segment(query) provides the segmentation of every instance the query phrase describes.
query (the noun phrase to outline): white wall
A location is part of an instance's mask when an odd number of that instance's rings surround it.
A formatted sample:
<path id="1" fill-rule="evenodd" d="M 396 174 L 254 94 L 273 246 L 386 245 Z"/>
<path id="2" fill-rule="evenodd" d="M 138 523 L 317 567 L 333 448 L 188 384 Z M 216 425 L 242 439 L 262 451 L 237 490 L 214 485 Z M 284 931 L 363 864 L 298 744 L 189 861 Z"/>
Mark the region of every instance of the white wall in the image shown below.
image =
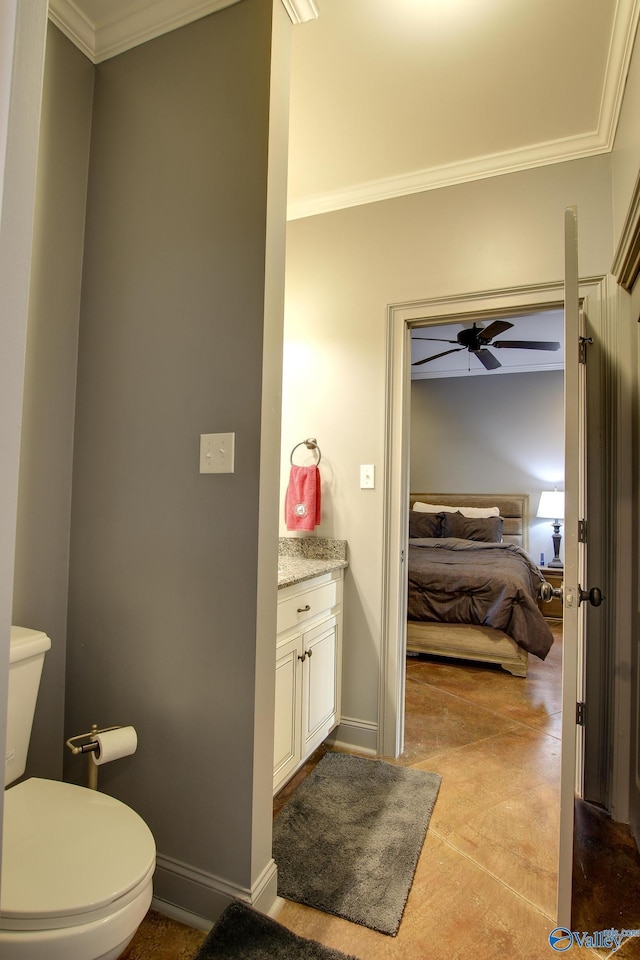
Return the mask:
<path id="1" fill-rule="evenodd" d="M 322 450 L 323 520 L 316 533 L 348 539 L 351 563 L 345 580 L 344 713 L 374 737 L 377 714 L 381 620 L 382 543 L 387 307 L 392 303 L 563 279 L 563 223 L 565 206 L 578 204 L 580 226 L 580 271 L 583 276 L 604 274 L 612 262 L 610 158 L 602 156 L 447 188 L 291 222 L 288 231 L 283 407 L 281 504 L 286 485 L 291 446 L 308 436 L 316 436 Z M 363 462 L 377 466 L 376 489 L 359 490 L 359 466 Z"/>
<path id="2" fill-rule="evenodd" d="M 564 472 L 564 424 L 563 401 L 564 379 L 561 370 L 519 374 L 414 380 L 411 389 L 411 491 L 463 493 L 528 493 L 530 498 L 529 555 L 537 564 L 543 551 L 547 563 L 553 558 L 550 521 L 535 518 L 542 489 L 562 488 Z"/>

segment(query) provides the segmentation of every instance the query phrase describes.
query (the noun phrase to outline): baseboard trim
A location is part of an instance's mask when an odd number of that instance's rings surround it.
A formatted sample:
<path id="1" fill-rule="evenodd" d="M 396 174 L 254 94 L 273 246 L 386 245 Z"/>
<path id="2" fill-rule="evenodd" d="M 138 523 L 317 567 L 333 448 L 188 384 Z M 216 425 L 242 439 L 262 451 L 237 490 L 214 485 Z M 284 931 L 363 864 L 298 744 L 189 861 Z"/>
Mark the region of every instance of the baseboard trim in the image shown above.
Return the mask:
<path id="1" fill-rule="evenodd" d="M 238 900 L 267 915 L 274 916 L 281 910 L 282 902 L 277 894 L 277 867 L 272 858 L 250 888 L 238 885 L 170 857 L 158 854 L 154 879 L 154 903 L 157 910 L 164 914 L 201 929 L 209 929 L 213 923 L 233 900 Z"/>
<path id="2" fill-rule="evenodd" d="M 190 927 L 208 932 L 211 928 L 213 924 L 211 920 L 206 919 L 166 901 L 154 896 L 151 905 L 153 909 L 162 915 Z"/>
<path id="3" fill-rule="evenodd" d="M 378 732 L 378 727 L 376 723 L 360 720 L 356 718 L 342 717 L 340 724 L 326 740 L 329 744 L 341 749 L 352 750 L 366 755 L 377 756 Z"/>

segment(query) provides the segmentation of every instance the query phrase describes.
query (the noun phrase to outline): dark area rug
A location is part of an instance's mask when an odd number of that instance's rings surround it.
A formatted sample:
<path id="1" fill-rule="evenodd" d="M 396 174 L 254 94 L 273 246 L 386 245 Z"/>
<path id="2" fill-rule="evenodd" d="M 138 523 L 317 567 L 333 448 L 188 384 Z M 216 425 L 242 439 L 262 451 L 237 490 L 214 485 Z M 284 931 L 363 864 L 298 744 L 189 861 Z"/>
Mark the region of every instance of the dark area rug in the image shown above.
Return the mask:
<path id="1" fill-rule="evenodd" d="M 278 895 L 390 935 L 397 933 L 440 785 L 440 775 L 405 768 L 380 761 L 336 753 L 327 753 L 286 804 L 274 822 L 273 855 L 278 867 Z"/>
<path id="2" fill-rule="evenodd" d="M 235 901 L 225 910 L 208 935 L 194 960 L 357 960 L 338 951 L 324 946 L 318 942 L 300 937 L 278 923 L 239 902 Z"/>

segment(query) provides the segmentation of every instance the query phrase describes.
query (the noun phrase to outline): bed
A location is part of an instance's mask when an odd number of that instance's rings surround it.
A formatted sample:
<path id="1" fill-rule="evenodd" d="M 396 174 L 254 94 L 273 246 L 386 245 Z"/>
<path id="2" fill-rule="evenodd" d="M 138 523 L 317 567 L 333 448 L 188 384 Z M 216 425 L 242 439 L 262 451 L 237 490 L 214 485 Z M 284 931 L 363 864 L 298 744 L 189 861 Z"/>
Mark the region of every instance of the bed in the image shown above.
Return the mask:
<path id="1" fill-rule="evenodd" d="M 528 538 L 528 495 L 411 493 L 410 529 L 408 567 L 407 651 L 498 664 L 515 676 L 526 677 L 530 652 L 544 659 L 553 642 L 553 636 L 537 604 L 539 588 L 545 578 L 525 554 Z M 458 512 L 461 507 L 468 513 L 485 513 L 497 507 L 499 516 L 492 518 L 465 518 Z M 431 513 L 420 510 L 421 504 L 447 507 L 446 512 Z"/>

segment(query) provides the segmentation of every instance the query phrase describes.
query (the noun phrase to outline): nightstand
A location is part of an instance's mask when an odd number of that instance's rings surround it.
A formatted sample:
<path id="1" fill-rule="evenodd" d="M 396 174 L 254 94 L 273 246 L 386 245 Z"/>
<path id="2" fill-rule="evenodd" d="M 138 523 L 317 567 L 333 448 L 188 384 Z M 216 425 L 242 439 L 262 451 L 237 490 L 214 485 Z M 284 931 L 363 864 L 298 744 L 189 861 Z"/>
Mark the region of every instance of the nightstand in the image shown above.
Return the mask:
<path id="1" fill-rule="evenodd" d="M 563 619 L 563 603 L 561 599 L 555 597 L 549 602 L 538 601 L 539 608 L 546 619 Z M 541 573 L 554 589 L 561 589 L 563 585 L 563 568 L 558 568 L 540 567 Z"/>

